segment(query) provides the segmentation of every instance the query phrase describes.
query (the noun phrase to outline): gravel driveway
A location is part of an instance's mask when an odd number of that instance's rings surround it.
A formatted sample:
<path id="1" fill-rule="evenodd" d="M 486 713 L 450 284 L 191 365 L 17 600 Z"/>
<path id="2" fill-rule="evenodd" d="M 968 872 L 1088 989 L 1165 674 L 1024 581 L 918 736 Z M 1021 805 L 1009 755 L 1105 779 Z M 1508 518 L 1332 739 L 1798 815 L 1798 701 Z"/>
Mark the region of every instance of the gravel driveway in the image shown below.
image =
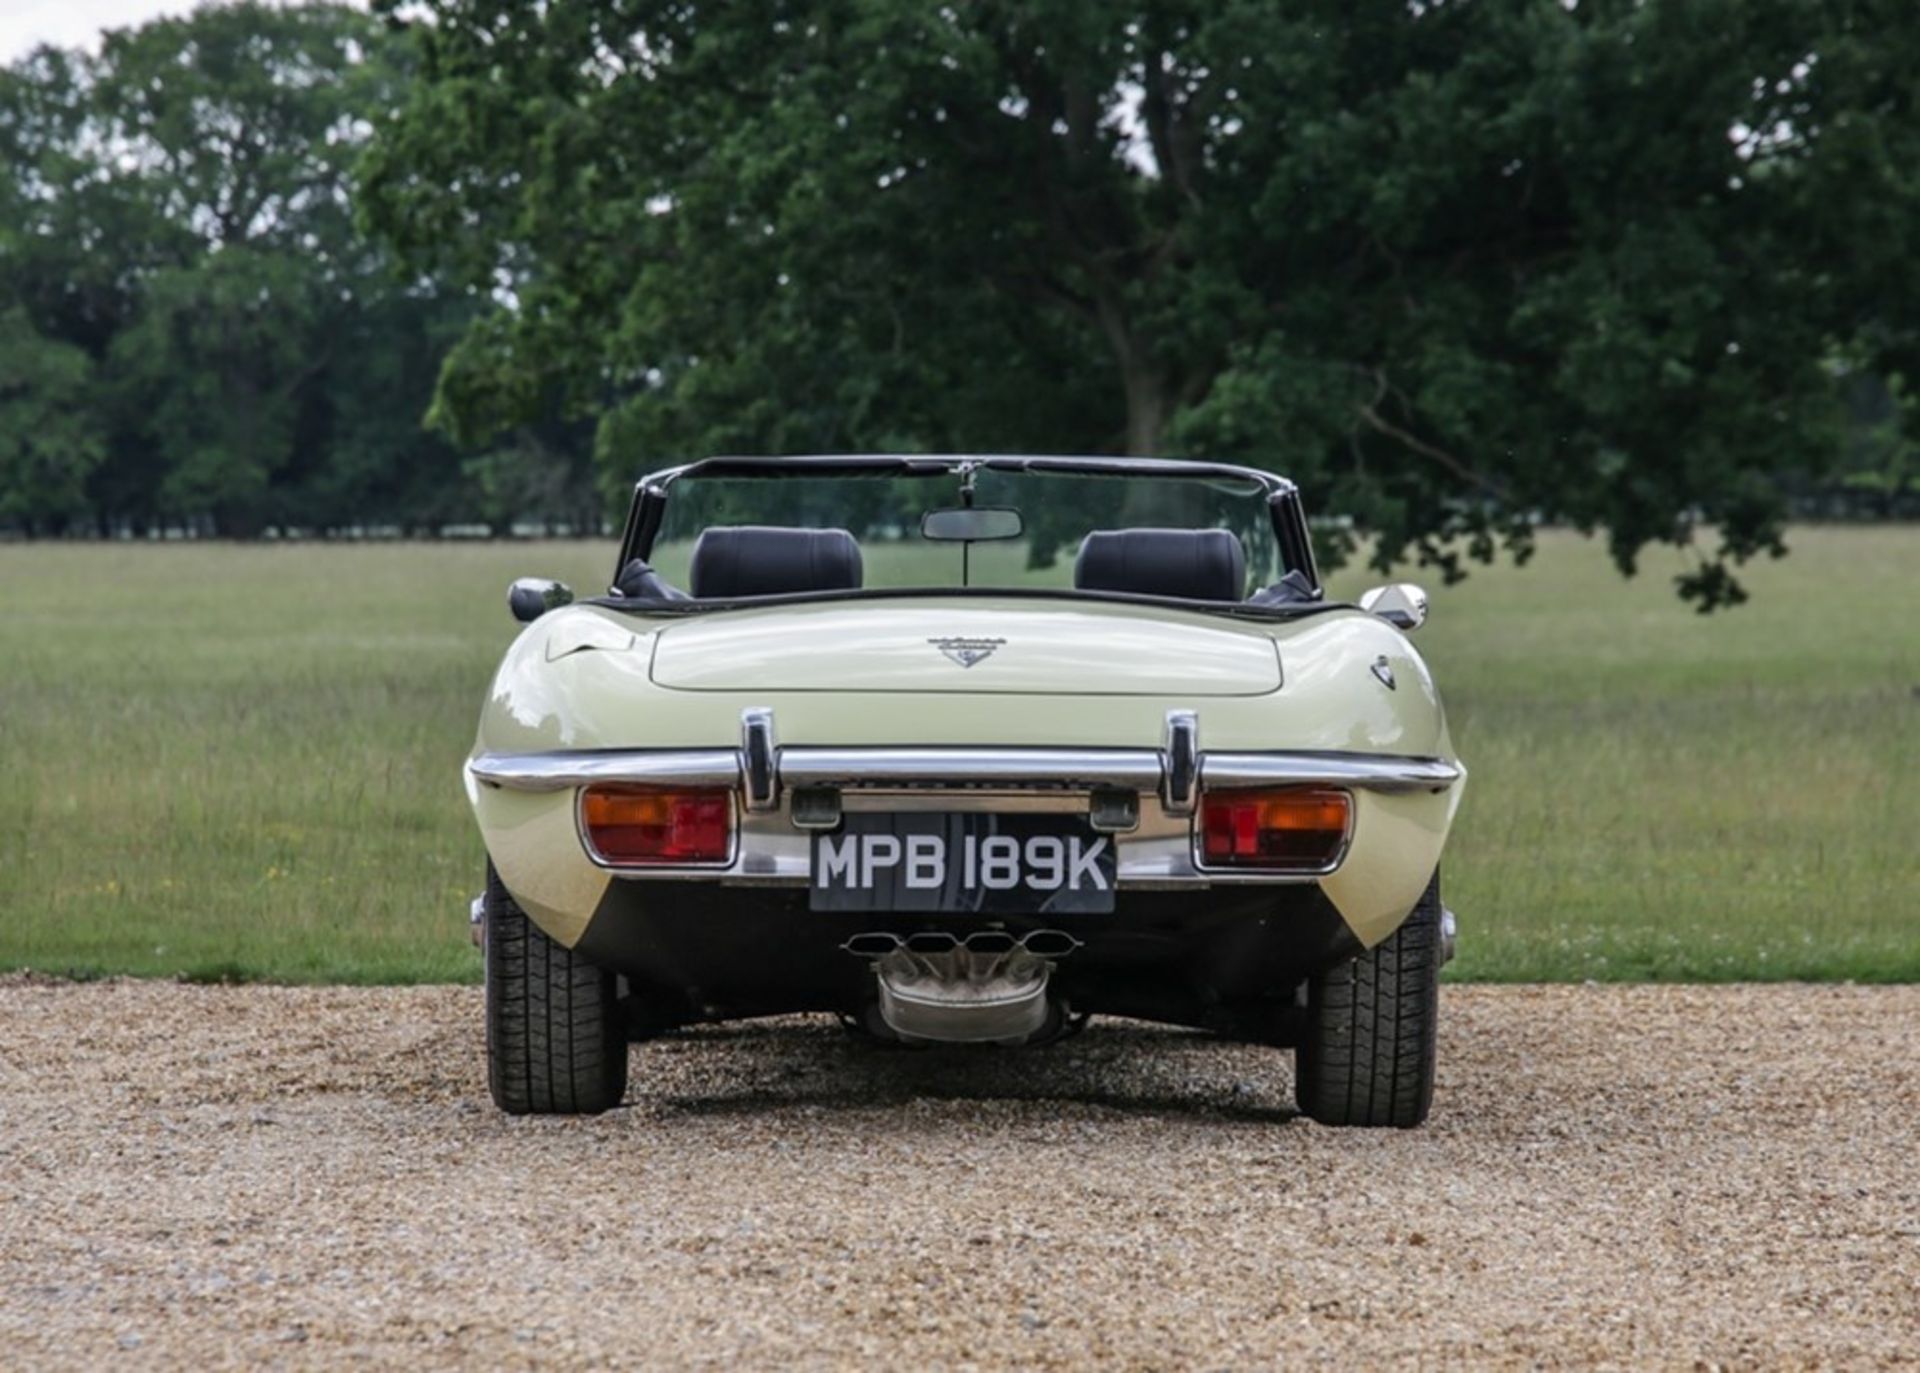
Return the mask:
<path id="1" fill-rule="evenodd" d="M 1920 987 L 1448 988 L 1435 1120 L 1422 1132 L 1340 1132 L 1290 1120 L 1287 1055 L 1124 1022 L 1098 1022 L 1078 1040 L 1038 1052 L 882 1052 L 810 1018 L 698 1032 L 641 1048 L 627 1109 L 590 1121 L 508 1121 L 487 1104 L 480 1064 L 480 999 L 474 990 L 225 988 L 0 980 L 0 1364 L 91 1365 L 128 1352 L 144 1364 L 555 1363 L 1242 1366 L 1301 1360 L 1716 1365 L 1898 1362 L 1920 1352 Z"/>

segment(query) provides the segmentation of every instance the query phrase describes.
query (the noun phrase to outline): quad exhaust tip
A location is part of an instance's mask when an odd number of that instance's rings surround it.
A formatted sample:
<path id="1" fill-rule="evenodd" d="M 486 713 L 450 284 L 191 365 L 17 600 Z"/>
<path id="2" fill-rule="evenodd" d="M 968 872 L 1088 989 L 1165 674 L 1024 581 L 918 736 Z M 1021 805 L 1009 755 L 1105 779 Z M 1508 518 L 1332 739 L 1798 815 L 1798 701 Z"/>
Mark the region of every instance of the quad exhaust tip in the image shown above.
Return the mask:
<path id="1" fill-rule="evenodd" d="M 1005 931 L 978 931 L 966 937 L 963 945 L 970 953 L 988 955 L 1011 953 L 1021 942 Z"/>
<path id="2" fill-rule="evenodd" d="M 890 933 L 864 933 L 852 936 L 842 947 L 848 952 L 857 956 L 877 958 L 896 951 L 902 945 L 899 937 Z"/>
<path id="3" fill-rule="evenodd" d="M 927 956 L 938 956 L 961 952 L 988 957 L 1023 952 L 1042 959 L 1064 958 L 1082 946 L 1082 941 L 1063 929 L 1041 929 L 1019 936 L 1003 930 L 977 931 L 963 937 L 948 932 L 926 931 L 903 935 L 883 931 L 859 933 L 850 937 L 842 946 L 845 951 L 859 957 L 879 959 L 900 951 Z"/>
<path id="4" fill-rule="evenodd" d="M 1022 945 L 1027 952 L 1042 958 L 1056 958 L 1068 956 L 1079 947 L 1081 942 L 1069 933 L 1059 930 L 1039 930 L 1031 933 L 1024 938 Z"/>

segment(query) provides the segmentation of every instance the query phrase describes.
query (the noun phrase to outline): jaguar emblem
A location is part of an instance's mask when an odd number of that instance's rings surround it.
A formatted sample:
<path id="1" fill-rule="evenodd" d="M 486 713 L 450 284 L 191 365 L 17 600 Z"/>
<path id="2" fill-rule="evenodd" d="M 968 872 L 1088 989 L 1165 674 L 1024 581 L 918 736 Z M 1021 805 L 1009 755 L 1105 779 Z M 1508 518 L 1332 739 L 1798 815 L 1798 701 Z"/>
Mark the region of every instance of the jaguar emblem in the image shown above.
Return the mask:
<path id="1" fill-rule="evenodd" d="M 948 658 L 962 668 L 970 668 L 989 656 L 1006 643 L 1004 638 L 945 637 L 928 639 L 928 642 L 937 648 Z"/>

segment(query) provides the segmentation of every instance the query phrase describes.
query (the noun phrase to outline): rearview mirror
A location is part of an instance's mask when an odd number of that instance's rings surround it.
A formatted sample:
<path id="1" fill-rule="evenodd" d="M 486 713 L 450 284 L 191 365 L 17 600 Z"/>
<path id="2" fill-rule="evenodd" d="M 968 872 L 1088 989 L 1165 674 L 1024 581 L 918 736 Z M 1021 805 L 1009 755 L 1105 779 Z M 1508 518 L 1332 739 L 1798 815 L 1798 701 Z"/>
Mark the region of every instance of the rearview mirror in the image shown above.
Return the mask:
<path id="1" fill-rule="evenodd" d="M 516 620 L 522 623 L 530 623 L 549 611 L 570 604 L 574 598 L 571 589 L 562 581 L 539 578 L 520 578 L 510 584 L 508 597 L 510 610 Z"/>
<path id="2" fill-rule="evenodd" d="M 1428 596 L 1422 587 L 1411 583 L 1396 583 L 1373 588 L 1362 594 L 1358 603 L 1361 609 L 1386 621 L 1402 631 L 1410 633 L 1425 623 L 1428 613 Z"/>
<path id="3" fill-rule="evenodd" d="M 1020 511 L 1011 507 L 968 507 L 937 509 L 926 512 L 921 523 L 921 536 L 929 541 L 972 542 L 1015 539 L 1023 533 L 1024 525 Z"/>

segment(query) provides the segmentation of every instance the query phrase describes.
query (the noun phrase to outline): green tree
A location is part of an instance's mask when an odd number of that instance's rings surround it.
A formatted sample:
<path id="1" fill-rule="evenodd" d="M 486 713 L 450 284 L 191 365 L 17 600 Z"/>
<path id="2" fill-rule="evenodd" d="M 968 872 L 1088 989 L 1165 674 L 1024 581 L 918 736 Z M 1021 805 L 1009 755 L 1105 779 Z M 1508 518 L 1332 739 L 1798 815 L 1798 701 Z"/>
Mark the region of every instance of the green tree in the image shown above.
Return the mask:
<path id="1" fill-rule="evenodd" d="M 370 56 L 383 48 L 379 26 L 345 6 L 313 5 L 284 9 L 243 3 L 108 34 L 93 76 L 96 133 L 121 152 L 122 182 L 187 244 L 174 261 L 143 275 L 140 315 L 113 341 L 109 369 L 123 406 L 141 418 L 166 474 L 155 493 L 162 513 L 176 517 L 207 513 L 220 533 L 250 534 L 278 514 L 270 488 L 297 463 L 335 348 L 371 277 L 378 292 L 386 283 L 355 233 L 346 191 L 361 110 L 393 98 L 393 70 Z"/>
<path id="2" fill-rule="evenodd" d="M 97 414 L 88 404 L 93 365 L 81 349 L 41 337 L 18 309 L 0 313 L 0 523 L 18 523 L 31 532 L 58 533 L 90 514 L 85 482 L 105 454 L 104 438 Z"/>
<path id="3" fill-rule="evenodd" d="M 1382 562 L 1414 547 L 1453 574 L 1461 551 L 1488 558 L 1544 515 L 1607 531 L 1623 570 L 1647 542 L 1718 532 L 1681 588 L 1707 607 L 1740 598 L 1728 565 L 1778 546 L 1782 479 L 1832 461 L 1840 424 L 1823 357 L 1862 340 L 1887 373 L 1915 348 L 1918 17 L 1904 0 L 1585 0 L 1580 4 L 1315 0 L 1064 0 L 929 7 L 898 0 L 807 0 L 724 8 L 608 0 L 529 6 L 502 0 L 382 1 L 393 12 L 423 11 L 424 78 L 376 140 L 365 171 L 370 215 L 414 260 L 495 295 L 442 375 L 438 415 L 454 432 L 485 433 L 555 401 L 596 416 L 609 475 L 688 452 L 853 447 L 1180 450 L 1261 462 L 1302 479 L 1321 510 L 1351 513 L 1376 534 Z"/>
<path id="4" fill-rule="evenodd" d="M 1916 447 L 1913 420 L 1914 403 L 1902 377 L 1885 377 L 1848 368 L 1843 363 L 1835 365 L 1848 418 L 1848 434 L 1840 476 L 1840 487 L 1851 495 L 1853 509 L 1877 510 L 1884 515 L 1895 515 L 1905 496 L 1910 509 L 1913 496 L 1920 493 L 1920 453 Z"/>
<path id="5" fill-rule="evenodd" d="M 464 293 L 396 276 L 391 254 L 367 239 L 353 220 L 351 170 L 370 129 L 366 115 L 397 104 L 410 67 L 412 42 L 350 5 L 219 5 L 106 35 L 98 55 L 42 49 L 0 73 L 0 309 L 15 308 L 40 338 L 81 350 L 92 363 L 85 404 L 104 430 L 105 453 L 87 480 L 90 513 L 112 522 L 190 521 L 226 534 L 248 535 L 273 522 L 311 528 L 375 522 L 429 525 L 474 514 L 479 492 L 462 474 L 460 453 L 421 425 L 441 357 L 472 312 Z"/>
<path id="6" fill-rule="evenodd" d="M 146 476 L 142 439 L 118 425 L 99 363 L 137 308 L 141 276 L 162 261 L 176 261 L 186 244 L 113 174 L 105 148 L 94 138 L 92 60 L 87 54 L 42 47 L 0 73 L 0 313 L 10 314 L 15 348 L 29 332 L 53 348 L 77 348 L 91 364 L 88 382 L 73 398 L 101 434 L 105 449 L 91 465 L 87 499 L 80 514 L 97 515 L 102 491 L 111 492 L 110 509 L 146 508 L 141 493 L 157 484 L 158 475 Z M 8 519 L 32 525 L 45 513 L 22 509 L 17 501 Z"/>

